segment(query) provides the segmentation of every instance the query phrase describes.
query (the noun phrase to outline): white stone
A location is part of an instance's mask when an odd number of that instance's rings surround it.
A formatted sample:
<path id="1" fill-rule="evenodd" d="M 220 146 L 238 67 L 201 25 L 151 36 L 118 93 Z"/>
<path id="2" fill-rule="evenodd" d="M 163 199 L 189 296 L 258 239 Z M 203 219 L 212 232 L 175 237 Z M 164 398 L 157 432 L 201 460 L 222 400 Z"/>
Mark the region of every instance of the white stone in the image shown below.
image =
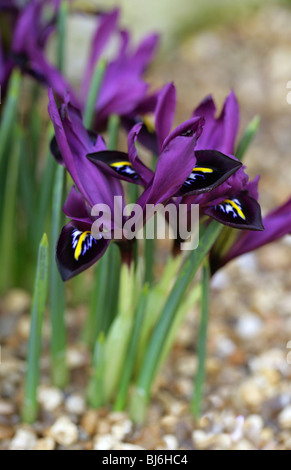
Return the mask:
<path id="1" fill-rule="evenodd" d="M 236 326 L 236 332 L 241 338 L 246 339 L 254 338 L 256 336 L 261 332 L 263 327 L 263 323 L 261 319 L 256 315 L 251 313 L 247 313 L 239 318 L 239 319 Z"/>
<path id="2" fill-rule="evenodd" d="M 65 405 L 68 412 L 74 414 L 81 415 L 85 412 L 86 408 L 86 406 L 84 398 L 78 395 L 70 395 L 66 400 L 66 401 Z"/>
<path id="3" fill-rule="evenodd" d="M 59 407 L 62 404 L 63 400 L 63 396 L 62 392 L 58 389 L 53 387 L 49 387 L 41 386 L 38 391 L 38 400 L 42 407 L 47 411 L 53 411 Z"/>
<path id="4" fill-rule="evenodd" d="M 50 434 L 53 439 L 59 444 L 63 446 L 69 446 L 77 442 L 78 438 L 78 428 L 68 417 L 64 416 L 58 419 L 50 429 Z"/>
<path id="5" fill-rule="evenodd" d="M 282 411 L 279 415 L 278 418 L 279 425 L 280 425 L 282 429 L 291 429 L 291 407 L 290 405 L 285 408 Z"/>
<path id="6" fill-rule="evenodd" d="M 35 434 L 31 431 L 27 429 L 18 429 L 16 433 L 11 441 L 9 448 L 9 450 L 32 450 L 34 447 L 36 443 L 37 439 Z"/>

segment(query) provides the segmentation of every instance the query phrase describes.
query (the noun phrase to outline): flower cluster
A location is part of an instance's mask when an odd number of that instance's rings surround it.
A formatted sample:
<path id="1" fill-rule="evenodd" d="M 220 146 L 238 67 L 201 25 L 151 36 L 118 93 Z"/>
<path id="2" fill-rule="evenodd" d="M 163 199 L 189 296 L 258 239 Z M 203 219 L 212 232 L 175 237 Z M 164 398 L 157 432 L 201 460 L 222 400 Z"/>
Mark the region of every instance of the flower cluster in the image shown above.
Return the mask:
<path id="1" fill-rule="evenodd" d="M 153 59 L 158 43 L 158 36 L 154 34 L 148 36 L 135 49 L 131 47 L 129 32 L 119 29 L 119 10 L 99 14 L 88 61 L 84 74 L 79 93 L 71 87 L 66 78 L 45 57 L 45 46 L 50 35 L 54 30 L 60 2 L 56 0 L 32 0 L 23 7 L 18 6 L 18 2 L 1 0 L 0 8 L 12 27 L 4 28 L 1 24 L 0 47 L 0 82 L 5 89 L 12 68 L 16 66 L 49 88 L 49 113 L 55 129 L 55 136 L 51 144 L 52 153 L 59 163 L 65 166 L 74 183 L 63 209 L 65 213 L 71 220 L 62 230 L 56 252 L 58 266 L 64 280 L 71 278 L 95 263 L 105 252 L 116 228 L 116 221 L 112 219 L 110 227 L 111 237 L 101 235 L 97 238 L 92 235 L 92 225 L 97 218 L 91 213 L 95 205 L 102 203 L 116 211 L 115 201 L 117 196 L 121 202 L 121 229 L 128 217 L 122 214 L 125 203 L 124 182 L 139 186 L 139 196 L 135 202 L 142 208 L 141 225 L 146 222 L 145 209 L 148 204 L 157 205 L 175 204 L 178 212 L 181 204 L 186 205 L 190 214 L 192 204 L 199 204 L 201 221 L 207 224 L 211 218 L 232 229 L 226 249 L 219 251 L 215 245 L 211 254 L 212 272 L 216 270 L 235 257 L 272 241 L 290 232 L 290 212 L 291 200 L 262 219 L 260 206 L 258 202 L 258 176 L 250 182 L 245 167 L 235 156 L 235 147 L 239 124 L 239 107 L 234 91 L 227 97 L 220 115 L 216 118 L 216 108 L 212 97 L 208 96 L 193 112 L 191 117 L 172 130 L 176 105 L 176 90 L 172 83 L 149 95 L 149 86 L 144 77 L 144 72 Z M 82 119 L 96 67 L 112 37 L 118 37 L 119 46 L 116 56 L 107 63 L 101 85 L 94 106 L 93 129 L 86 129 Z M 118 115 L 128 135 L 128 151 L 108 150 L 101 134 L 108 124 L 108 120 L 112 114 Z M 156 158 L 154 171 L 141 160 L 139 146 L 143 146 L 152 151 Z M 147 113 L 154 113 L 154 125 L 149 127 L 145 118 Z"/>

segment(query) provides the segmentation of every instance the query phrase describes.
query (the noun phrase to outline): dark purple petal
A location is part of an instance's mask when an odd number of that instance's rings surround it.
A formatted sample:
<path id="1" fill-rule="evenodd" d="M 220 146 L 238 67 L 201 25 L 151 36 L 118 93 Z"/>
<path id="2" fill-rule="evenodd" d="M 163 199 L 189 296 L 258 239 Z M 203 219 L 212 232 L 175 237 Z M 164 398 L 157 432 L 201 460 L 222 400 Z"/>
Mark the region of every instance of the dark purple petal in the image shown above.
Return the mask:
<path id="1" fill-rule="evenodd" d="M 188 195 L 188 196 L 211 191 L 221 184 L 243 165 L 239 162 L 215 150 L 201 150 L 199 151 L 195 151 L 195 155 L 197 160 L 196 164 L 191 173 L 183 184 L 178 193 L 177 196 Z"/>
<path id="2" fill-rule="evenodd" d="M 162 150 L 163 144 L 171 129 L 173 123 L 176 105 L 176 91 L 173 83 L 169 83 L 162 89 L 158 97 L 157 107 L 155 113 L 155 126 L 158 140 L 159 152 L 163 151 Z"/>
<path id="3" fill-rule="evenodd" d="M 133 166 L 133 167 L 141 178 L 144 184 L 147 185 L 153 178 L 153 172 L 142 163 L 138 156 L 136 146 L 136 142 L 143 127 L 143 123 L 139 123 L 133 127 L 128 136 L 128 153 L 129 159 Z"/>
<path id="4" fill-rule="evenodd" d="M 234 228 L 250 230 L 264 230 L 261 217 L 261 208 L 257 201 L 248 195 L 247 191 L 243 191 L 235 197 L 229 198 L 214 206 L 204 208 L 204 214 L 205 214 L 224 224 Z"/>
<path id="5" fill-rule="evenodd" d="M 87 154 L 106 149 L 104 142 L 100 136 L 97 136 L 96 144 L 92 144 L 92 139 L 83 125 L 80 112 L 68 104 L 63 106 L 61 111 L 62 119 L 56 105 L 53 94 L 49 90 L 49 111 L 54 127 L 57 142 L 66 167 L 81 194 L 91 207 L 101 202 L 113 208 L 115 195 L 123 195 L 122 187 L 120 183 L 116 178 L 112 178 L 105 175 L 87 158 Z"/>
<path id="6" fill-rule="evenodd" d="M 131 183 L 142 184 L 142 180 L 136 171 L 133 167 L 132 163 L 130 162 L 127 154 L 123 152 L 106 150 L 104 151 L 88 154 L 87 158 L 106 173 L 111 176 L 116 177 L 121 180 L 126 181 Z"/>
<path id="7" fill-rule="evenodd" d="M 222 265 L 228 262 L 232 259 L 254 250 L 279 239 L 288 234 L 291 234 L 291 198 L 285 203 L 269 213 L 266 217 L 263 218 L 263 222 L 265 230 L 257 233 L 253 232 L 245 232 L 241 233 L 225 257 L 222 261 Z"/>
<path id="8" fill-rule="evenodd" d="M 140 44 L 135 52 L 129 62 L 129 66 L 131 70 L 140 75 L 143 74 L 150 63 L 152 61 L 158 45 L 159 39 L 159 34 L 151 34 L 144 39 Z"/>
<path id="9" fill-rule="evenodd" d="M 226 154 L 233 154 L 236 136 L 238 131 L 239 123 L 239 106 L 235 95 L 232 91 L 225 101 L 223 109 L 219 117 L 215 119 L 216 108 L 211 96 L 208 96 L 194 111 L 193 116 L 205 117 L 205 124 L 202 135 L 197 143 L 197 150 L 204 149 L 215 149 Z"/>
<path id="10" fill-rule="evenodd" d="M 90 86 L 90 82 L 92 78 L 94 71 L 96 65 L 100 58 L 102 52 L 109 40 L 111 36 L 116 29 L 120 10 L 116 9 L 111 12 L 107 14 L 102 15 L 94 36 L 92 43 L 90 56 L 87 69 L 84 75 L 84 78 L 82 86 L 82 94 L 86 97 L 88 93 Z"/>
<path id="11" fill-rule="evenodd" d="M 92 224 L 92 219 L 90 216 L 91 209 L 86 203 L 84 199 L 74 186 L 71 189 L 66 201 L 63 207 L 63 212 L 71 219 L 72 219 L 90 224 Z"/>
<path id="12" fill-rule="evenodd" d="M 186 121 L 174 129 L 165 139 L 163 143 L 162 150 L 164 151 L 170 142 L 172 140 L 179 136 L 184 137 L 190 138 L 195 135 L 196 142 L 201 135 L 203 126 L 204 126 L 204 118 L 195 117 L 188 120 Z"/>
<path id="13" fill-rule="evenodd" d="M 93 237 L 91 233 L 91 225 L 73 221 L 64 226 L 57 243 L 56 254 L 56 259 L 59 271 L 63 280 L 66 281 L 87 269 L 95 263 L 105 253 L 110 241 L 102 238 L 98 240 Z"/>

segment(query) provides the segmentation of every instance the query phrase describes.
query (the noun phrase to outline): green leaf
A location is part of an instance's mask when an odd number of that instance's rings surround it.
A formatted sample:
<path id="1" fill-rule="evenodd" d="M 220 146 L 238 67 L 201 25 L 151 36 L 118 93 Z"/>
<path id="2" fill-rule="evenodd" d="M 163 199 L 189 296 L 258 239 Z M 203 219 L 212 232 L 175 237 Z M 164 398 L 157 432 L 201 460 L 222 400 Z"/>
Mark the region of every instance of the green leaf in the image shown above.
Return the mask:
<path id="1" fill-rule="evenodd" d="M 260 118 L 259 116 L 255 116 L 249 124 L 246 129 L 243 135 L 241 140 L 238 145 L 235 155 L 240 161 L 242 160 L 244 156 L 255 136 L 258 130 L 260 123 Z"/>
<path id="2" fill-rule="evenodd" d="M 46 234 L 44 234 L 40 243 L 38 255 L 37 268 L 35 280 L 33 300 L 32 304 L 30 332 L 28 348 L 27 370 L 26 374 L 24 398 L 22 409 L 22 417 L 25 422 L 32 423 L 36 420 L 38 411 L 37 396 L 37 389 L 39 381 L 39 372 L 41 352 L 41 341 L 43 318 L 47 295 L 48 271 L 48 243 Z"/>

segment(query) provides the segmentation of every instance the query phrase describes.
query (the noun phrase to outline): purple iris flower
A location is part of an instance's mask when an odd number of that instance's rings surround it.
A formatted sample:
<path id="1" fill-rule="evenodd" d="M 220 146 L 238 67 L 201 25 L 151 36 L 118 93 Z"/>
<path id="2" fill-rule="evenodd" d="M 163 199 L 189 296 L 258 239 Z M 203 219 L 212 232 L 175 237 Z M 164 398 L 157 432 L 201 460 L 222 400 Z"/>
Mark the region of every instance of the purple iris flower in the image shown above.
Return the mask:
<path id="1" fill-rule="evenodd" d="M 190 205 L 195 203 L 200 205 L 202 213 L 213 218 L 222 223 L 231 227 L 235 228 L 251 230 L 263 230 L 260 205 L 258 203 L 258 193 L 257 189 L 258 177 L 250 183 L 248 176 L 245 172 L 245 167 L 241 166 L 236 172 L 229 177 L 221 184 L 210 192 L 187 198 L 183 202 Z M 215 149 L 226 154 L 230 158 L 234 161 L 238 161 L 234 155 L 234 147 L 239 125 L 239 107 L 235 94 L 231 91 L 224 104 L 223 109 L 219 117 L 215 118 L 216 108 L 213 99 L 209 96 L 194 111 L 193 116 L 199 116 L 204 117 L 205 123 L 202 134 L 197 143 L 198 152 L 203 149 Z"/>
<path id="2" fill-rule="evenodd" d="M 291 234 L 291 199 L 288 199 L 286 202 L 272 211 L 263 218 L 263 223 L 265 230 L 262 232 L 252 232 L 244 231 L 239 233 L 228 250 L 222 257 L 218 257 L 217 254 L 211 256 L 211 263 L 213 272 L 220 268 L 233 259 L 246 253 L 250 252 L 267 244 L 277 240 L 288 234 Z"/>
<path id="3" fill-rule="evenodd" d="M 152 60 L 156 51 L 159 39 L 157 34 L 152 34 L 143 39 L 139 45 L 134 51 L 130 44 L 130 36 L 128 31 L 118 30 L 119 10 L 116 9 L 111 12 L 102 15 L 94 36 L 91 47 L 91 51 L 87 67 L 84 76 L 81 88 L 81 92 L 82 100 L 86 99 L 96 65 L 101 58 L 108 43 L 117 33 L 120 43 L 119 50 L 115 58 L 109 61 L 107 65 L 96 104 L 96 110 L 97 116 L 95 124 L 95 129 L 103 129 L 107 122 L 108 117 L 112 114 L 116 114 L 122 117 L 153 111 L 156 103 L 155 95 L 148 95 L 148 90 L 149 86 L 142 77 L 148 66 Z"/>
<path id="4" fill-rule="evenodd" d="M 1 15 L 4 21 L 9 21 L 9 29 L 5 28 L 5 24 L 1 29 L 0 42 L 0 63 L 1 67 L 0 78 L 4 90 L 14 65 L 17 66 L 25 73 L 30 75 L 41 83 L 47 86 L 53 86 L 56 93 L 63 97 L 64 91 L 70 88 L 61 74 L 56 68 L 47 61 L 44 51 L 47 42 L 50 36 L 55 30 L 57 16 L 60 0 L 32 0 L 22 7 L 15 1 L 8 7 L 6 2 L 0 3 L 0 8 L 3 12 Z M 48 15 L 48 7 L 50 7 L 50 12 Z"/>
<path id="5" fill-rule="evenodd" d="M 92 235 L 92 225 L 96 219 L 91 215 L 92 209 L 96 204 L 102 203 L 107 205 L 111 210 L 112 217 L 114 214 L 114 197 L 119 195 L 123 199 L 123 191 L 120 182 L 116 179 L 104 174 L 101 166 L 95 165 L 87 158 L 87 154 L 106 149 L 103 139 L 97 134 L 87 132 L 83 125 L 80 112 L 70 104 L 68 98 L 59 111 L 56 104 L 52 90 L 49 90 L 49 113 L 54 126 L 57 146 L 54 146 L 53 151 L 57 149 L 56 156 L 58 162 L 63 164 L 70 174 L 75 184 L 71 190 L 63 209 L 64 213 L 72 220 L 62 230 L 58 242 L 56 252 L 57 263 L 63 280 L 67 280 L 86 269 L 97 261 L 105 252 L 110 242 L 109 237 L 100 235 L 98 239 Z M 112 231 L 116 227 L 112 226 Z"/>
<path id="6" fill-rule="evenodd" d="M 216 150 L 196 150 L 200 139 L 203 134 L 204 117 L 195 116 L 180 125 L 171 132 L 176 106 L 176 93 L 174 85 L 170 83 L 163 88 L 158 97 L 155 115 L 155 123 L 158 157 L 155 172 L 153 172 L 144 165 L 139 158 L 136 148 L 136 143 L 145 126 L 140 122 L 134 126 L 128 135 L 128 155 L 118 152 L 104 152 L 88 155 L 89 159 L 97 163 L 101 160 L 109 166 L 112 173 L 113 167 L 118 177 L 144 186 L 145 190 L 139 201 L 140 205 L 164 203 L 170 198 L 176 196 L 197 194 L 211 191 L 222 183 L 241 167 L 241 163 Z"/>

